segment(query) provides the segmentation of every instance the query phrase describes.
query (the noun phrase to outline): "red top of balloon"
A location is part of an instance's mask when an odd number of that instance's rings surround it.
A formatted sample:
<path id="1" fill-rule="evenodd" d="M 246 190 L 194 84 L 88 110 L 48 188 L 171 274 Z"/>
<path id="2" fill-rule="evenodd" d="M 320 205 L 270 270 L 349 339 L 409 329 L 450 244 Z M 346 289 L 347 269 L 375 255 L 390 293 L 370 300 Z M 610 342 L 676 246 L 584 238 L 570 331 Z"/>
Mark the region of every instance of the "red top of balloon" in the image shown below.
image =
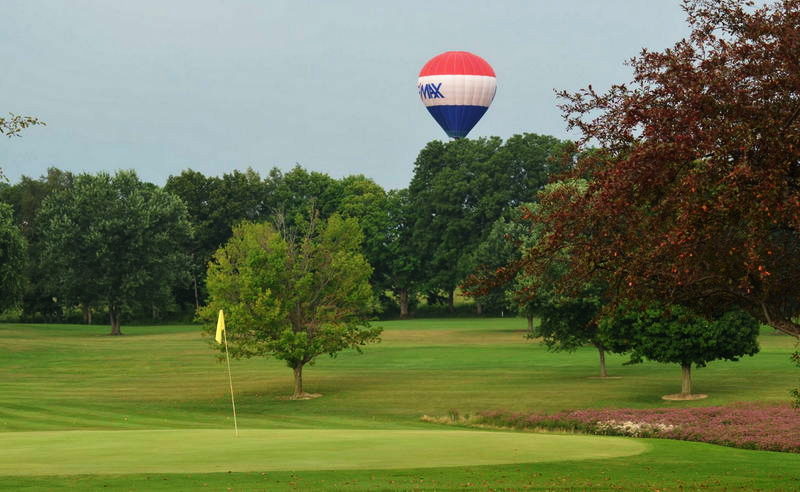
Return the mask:
<path id="1" fill-rule="evenodd" d="M 469 52 L 461 51 L 449 51 L 436 56 L 427 62 L 420 71 L 419 76 L 440 75 L 478 75 L 495 77 L 495 73 L 491 66 L 482 58 Z"/>

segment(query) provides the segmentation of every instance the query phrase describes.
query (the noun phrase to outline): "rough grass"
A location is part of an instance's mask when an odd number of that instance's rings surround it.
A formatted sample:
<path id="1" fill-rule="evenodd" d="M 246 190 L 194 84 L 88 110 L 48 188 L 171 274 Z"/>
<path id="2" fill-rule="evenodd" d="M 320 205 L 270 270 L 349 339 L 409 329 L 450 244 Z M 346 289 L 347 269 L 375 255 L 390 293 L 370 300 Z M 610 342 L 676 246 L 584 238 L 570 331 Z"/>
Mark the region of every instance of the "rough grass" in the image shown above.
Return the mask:
<path id="1" fill-rule="evenodd" d="M 740 401 L 787 402 L 789 388 L 796 385 L 798 372 L 788 360 L 794 344 L 790 338 L 763 333 L 761 354 L 738 362 L 716 362 L 694 372 L 695 390 L 711 396 L 699 402 L 663 402 L 659 396 L 677 391 L 680 381 L 679 367 L 651 363 L 622 367 L 623 357 L 609 356 L 609 371 L 620 380 L 589 379 L 597 372 L 597 353 L 588 347 L 573 354 L 554 354 L 523 338 L 524 319 L 498 319 L 418 320 L 380 323 L 386 330 L 381 344 L 367 348 L 362 356 L 350 351 L 334 359 L 324 358 L 304 372 L 306 390 L 326 395 L 319 399 L 298 402 L 278 399 L 291 392 L 291 371 L 278 361 L 259 360 L 233 361 L 233 374 L 242 429 L 362 429 L 405 430 L 438 428 L 418 421 L 421 415 L 444 415 L 454 407 L 465 413 L 502 408 L 512 411 L 549 412 L 578 408 L 643 408 L 723 405 Z M 0 325 L 0 441 L 2 432 L 84 430 L 218 429 L 231 427 L 226 372 L 195 326 L 123 327 L 126 337 L 108 337 L 105 326 Z M 617 470 L 614 485 L 634 489 L 652 486 L 671 488 L 680 483 L 723 488 L 796 488 L 799 456 L 732 449 L 688 442 L 652 441 L 652 450 L 638 456 L 572 464 L 502 465 L 399 471 L 346 471 L 251 474 L 145 475 L 0 478 L 0 489 L 116 486 L 129 489 L 235 485 L 244 489 L 259 487 L 376 488 L 403 488 L 430 485 L 441 488 L 488 484 L 510 487 L 566 487 L 611 486 L 606 470 Z"/>

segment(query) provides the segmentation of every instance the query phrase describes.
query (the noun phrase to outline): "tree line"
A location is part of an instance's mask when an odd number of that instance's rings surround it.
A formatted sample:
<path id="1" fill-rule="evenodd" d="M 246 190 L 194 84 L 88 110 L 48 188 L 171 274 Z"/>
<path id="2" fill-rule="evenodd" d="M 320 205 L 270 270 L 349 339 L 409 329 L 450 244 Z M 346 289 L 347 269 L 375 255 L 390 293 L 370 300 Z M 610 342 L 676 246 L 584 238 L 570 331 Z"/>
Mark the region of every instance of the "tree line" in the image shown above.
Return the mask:
<path id="1" fill-rule="evenodd" d="M 0 184 L 0 221 L 9 254 L 4 260 L 3 308 L 18 306 L 22 319 L 56 321 L 74 318 L 80 312 L 85 322 L 92 322 L 99 312 L 108 317 L 114 332 L 119 332 L 120 316 L 163 319 L 192 315 L 207 302 L 207 268 L 215 251 L 227 242 L 238 223 L 282 221 L 291 228 L 317 213 L 322 221 L 336 214 L 355 219 L 363 234 L 362 251 L 373 270 L 369 280 L 381 305 L 377 312 L 408 317 L 420 296 L 452 310 L 455 290 L 481 259 L 475 253 L 498 218 L 510 215 L 519 204 L 534 200 L 538 190 L 561 169 L 555 156 L 567 148 L 566 142 L 544 135 L 522 134 L 503 141 L 499 137 L 448 142 L 432 141 L 422 149 L 415 163 L 412 181 L 406 190 L 386 190 L 366 176 L 354 175 L 338 179 L 297 166 L 286 173 L 274 168 L 264 176 L 251 169 L 211 177 L 190 169 L 169 177 L 163 187 L 141 181 L 133 171 L 76 175 L 53 167 L 39 179 L 25 176 L 11 184 Z M 505 299 L 478 299 L 477 309 L 495 312 L 509 307 Z"/>

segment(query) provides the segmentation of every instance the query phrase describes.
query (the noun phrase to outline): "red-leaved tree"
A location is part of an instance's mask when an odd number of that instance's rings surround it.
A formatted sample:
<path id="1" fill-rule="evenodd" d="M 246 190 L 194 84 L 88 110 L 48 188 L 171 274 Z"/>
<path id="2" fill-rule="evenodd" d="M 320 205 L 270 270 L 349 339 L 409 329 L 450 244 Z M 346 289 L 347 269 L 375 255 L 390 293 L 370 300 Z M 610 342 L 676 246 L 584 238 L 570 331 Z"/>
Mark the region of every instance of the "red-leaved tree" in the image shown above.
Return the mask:
<path id="1" fill-rule="evenodd" d="M 660 52 L 644 50 L 629 62 L 634 72 L 633 81 L 599 92 L 590 87 L 575 93 L 561 92 L 562 108 L 569 126 L 583 132 L 582 146 L 594 145 L 603 150 L 584 154 L 573 174 L 590 178 L 590 185 L 582 197 L 563 200 L 555 193 L 541 198 L 548 203 L 534 219 L 551 232 L 515 268 L 538 270 L 558 251 L 570 248 L 569 267 L 572 274 L 564 277 L 564 290 L 593 278 L 603 278 L 616 299 L 650 300 L 683 305 L 710 318 L 739 307 L 785 333 L 800 337 L 800 326 L 795 321 L 800 313 L 800 0 L 784 0 L 760 7 L 737 0 L 685 0 L 683 4 L 691 27 L 691 36 Z"/>

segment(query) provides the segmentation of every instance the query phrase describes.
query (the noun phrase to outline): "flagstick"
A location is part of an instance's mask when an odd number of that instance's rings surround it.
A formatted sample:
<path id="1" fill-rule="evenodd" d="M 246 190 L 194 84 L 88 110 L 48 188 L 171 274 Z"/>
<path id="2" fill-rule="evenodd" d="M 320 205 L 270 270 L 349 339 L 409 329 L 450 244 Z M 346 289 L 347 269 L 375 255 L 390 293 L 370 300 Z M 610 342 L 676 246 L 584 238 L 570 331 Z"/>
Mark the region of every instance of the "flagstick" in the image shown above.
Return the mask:
<path id="1" fill-rule="evenodd" d="M 232 405 L 234 422 L 235 428 L 235 436 L 238 437 L 238 428 L 233 390 L 231 373 L 230 360 L 228 350 L 227 339 L 226 334 L 226 330 L 223 330 L 223 339 L 225 344 L 225 348 L 228 371 Z"/>

